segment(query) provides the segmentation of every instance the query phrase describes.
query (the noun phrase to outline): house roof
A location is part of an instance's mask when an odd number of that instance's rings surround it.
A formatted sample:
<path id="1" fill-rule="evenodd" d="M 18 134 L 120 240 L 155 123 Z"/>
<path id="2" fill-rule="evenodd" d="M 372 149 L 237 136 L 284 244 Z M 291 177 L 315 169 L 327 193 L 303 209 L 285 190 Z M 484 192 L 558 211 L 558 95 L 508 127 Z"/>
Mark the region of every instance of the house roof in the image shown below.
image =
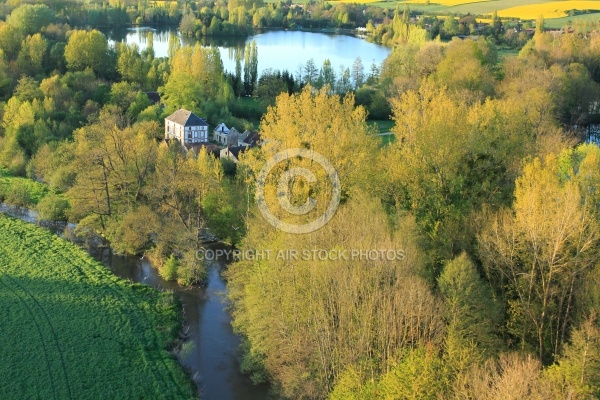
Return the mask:
<path id="1" fill-rule="evenodd" d="M 208 154 L 211 154 L 217 158 L 219 158 L 219 150 L 217 145 L 208 143 L 194 143 L 192 144 L 187 144 L 185 145 L 186 149 L 194 151 L 195 154 L 198 154 L 201 149 L 201 148 L 205 148 Z"/>
<path id="2" fill-rule="evenodd" d="M 261 138 L 259 133 L 255 131 L 250 131 L 248 135 L 245 137 L 243 141 L 248 144 L 252 146 L 256 145 L 260 142 Z"/>
<path id="3" fill-rule="evenodd" d="M 208 126 L 205 120 L 199 117 L 193 113 L 184 109 L 180 109 L 175 112 L 166 118 L 166 120 L 185 126 Z"/>
<path id="4" fill-rule="evenodd" d="M 224 123 L 221 123 L 215 128 L 215 132 L 228 133 L 229 133 L 229 129 Z"/>
<path id="5" fill-rule="evenodd" d="M 230 157 L 233 156 L 236 160 L 239 158 L 239 154 L 246 151 L 248 149 L 244 146 L 231 146 L 225 148 L 221 150 L 223 152 L 220 154 L 225 155 Z M 223 153 L 225 150 L 225 154 Z"/>

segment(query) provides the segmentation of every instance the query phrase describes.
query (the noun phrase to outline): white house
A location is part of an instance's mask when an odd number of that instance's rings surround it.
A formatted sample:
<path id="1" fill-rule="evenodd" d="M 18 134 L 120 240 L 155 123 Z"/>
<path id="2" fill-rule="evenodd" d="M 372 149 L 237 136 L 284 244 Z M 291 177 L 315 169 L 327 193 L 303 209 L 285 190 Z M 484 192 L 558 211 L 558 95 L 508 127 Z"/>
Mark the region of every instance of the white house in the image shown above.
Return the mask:
<path id="1" fill-rule="evenodd" d="M 230 130 L 224 123 L 219 123 L 221 124 L 217 125 L 213 132 L 213 139 L 220 144 L 224 143 Z"/>
<path id="2" fill-rule="evenodd" d="M 213 132 L 213 139 L 220 144 L 226 146 L 238 146 L 238 138 L 240 134 L 233 126 L 230 130 L 224 123 L 220 123 Z"/>
<path id="3" fill-rule="evenodd" d="M 184 146 L 196 143 L 201 143 L 208 142 L 208 125 L 206 121 L 193 113 L 183 109 L 179 109 L 165 119 L 165 139 L 176 139 Z"/>

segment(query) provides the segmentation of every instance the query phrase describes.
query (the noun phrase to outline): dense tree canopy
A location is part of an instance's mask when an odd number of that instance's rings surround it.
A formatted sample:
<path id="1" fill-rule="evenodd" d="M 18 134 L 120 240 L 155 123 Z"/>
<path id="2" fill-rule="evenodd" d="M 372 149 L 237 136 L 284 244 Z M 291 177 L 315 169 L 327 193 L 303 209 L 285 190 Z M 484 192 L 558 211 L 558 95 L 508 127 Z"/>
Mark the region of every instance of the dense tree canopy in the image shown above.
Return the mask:
<path id="1" fill-rule="evenodd" d="M 107 73 L 110 67 L 109 62 L 109 53 L 108 42 L 105 36 L 100 32 L 96 30 L 88 31 L 79 30 L 71 32 L 69 36 L 68 42 L 65 48 L 65 58 L 68 68 L 75 71 L 83 70 L 90 67 L 96 74 L 102 74 Z"/>

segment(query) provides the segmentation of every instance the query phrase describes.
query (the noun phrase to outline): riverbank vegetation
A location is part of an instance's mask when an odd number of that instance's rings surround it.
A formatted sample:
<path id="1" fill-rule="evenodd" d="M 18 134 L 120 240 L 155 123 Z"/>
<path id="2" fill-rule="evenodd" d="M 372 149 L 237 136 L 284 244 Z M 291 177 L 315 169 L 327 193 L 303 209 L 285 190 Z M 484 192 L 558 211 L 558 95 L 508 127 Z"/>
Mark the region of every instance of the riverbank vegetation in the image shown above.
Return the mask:
<path id="1" fill-rule="evenodd" d="M 24 222 L 0 215 L 0 284 L 3 294 L 0 301 L 0 331 L 7 333 L 0 336 L 0 346 L 3 355 L 0 364 L 0 395 L 3 399 L 42 398 L 88 398 L 103 399 L 126 398 L 158 398 L 191 399 L 195 397 L 194 386 L 168 350 L 172 347 L 179 331 L 179 323 L 173 294 L 158 292 L 144 285 L 130 283 L 117 278 L 82 250 L 49 232 Z"/>

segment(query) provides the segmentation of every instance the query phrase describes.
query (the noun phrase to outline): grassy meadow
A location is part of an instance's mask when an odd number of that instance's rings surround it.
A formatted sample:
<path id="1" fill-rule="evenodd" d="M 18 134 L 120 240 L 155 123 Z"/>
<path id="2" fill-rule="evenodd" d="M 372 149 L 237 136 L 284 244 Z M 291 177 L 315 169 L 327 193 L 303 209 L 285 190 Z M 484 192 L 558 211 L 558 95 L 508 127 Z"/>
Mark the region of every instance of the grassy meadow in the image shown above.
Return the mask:
<path id="1" fill-rule="evenodd" d="M 160 293 L 144 285 L 133 284 L 116 277 L 82 250 L 45 230 L 15 219 L 0 215 L 0 339 L 0 398 L 4 400 L 32 398 L 41 399 L 140 399 L 144 398 L 179 399 L 195 398 L 193 386 L 176 360 L 167 350 L 176 334 L 178 327 L 173 295 L 168 293 Z"/>

